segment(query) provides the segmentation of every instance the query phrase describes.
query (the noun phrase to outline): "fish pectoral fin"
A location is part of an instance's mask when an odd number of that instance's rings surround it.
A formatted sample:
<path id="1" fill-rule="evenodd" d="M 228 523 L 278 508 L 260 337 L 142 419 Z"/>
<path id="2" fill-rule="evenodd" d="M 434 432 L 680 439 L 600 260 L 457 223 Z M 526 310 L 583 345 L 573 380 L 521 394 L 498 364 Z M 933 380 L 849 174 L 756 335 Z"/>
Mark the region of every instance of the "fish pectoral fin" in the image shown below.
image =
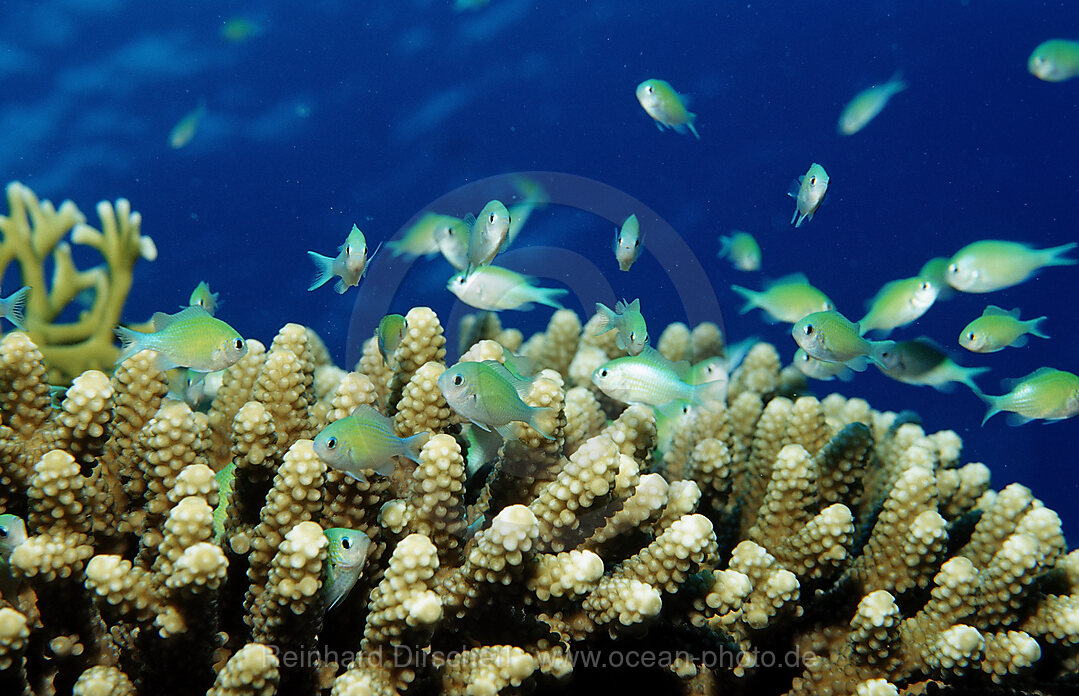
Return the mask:
<path id="1" fill-rule="evenodd" d="M 1006 421 L 1010 426 L 1017 427 L 1031 422 L 1034 418 L 1029 417 L 1016 413 L 1011 413 L 1006 417 Z"/>
<path id="2" fill-rule="evenodd" d="M 369 481 L 361 471 L 357 471 L 345 470 L 345 475 L 354 479 L 355 480 L 365 484 Z"/>
<path id="3" fill-rule="evenodd" d="M 1026 346 L 1029 341 L 1029 337 L 1025 334 L 1021 334 L 1013 341 L 1009 345 L 1017 348 Z"/>
<path id="4" fill-rule="evenodd" d="M 867 368 L 867 360 L 866 356 L 858 356 L 849 360 L 845 364 L 852 370 L 859 372 L 865 371 Z"/>

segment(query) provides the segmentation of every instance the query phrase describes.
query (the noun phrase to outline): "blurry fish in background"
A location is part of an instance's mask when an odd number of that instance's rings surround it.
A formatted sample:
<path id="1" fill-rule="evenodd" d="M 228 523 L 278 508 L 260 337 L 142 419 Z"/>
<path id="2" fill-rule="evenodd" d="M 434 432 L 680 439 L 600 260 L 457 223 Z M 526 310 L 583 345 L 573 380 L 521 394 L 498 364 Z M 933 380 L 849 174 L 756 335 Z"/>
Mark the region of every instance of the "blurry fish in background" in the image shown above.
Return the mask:
<path id="1" fill-rule="evenodd" d="M 1040 330 L 1039 324 L 1047 318 L 1043 316 L 1024 321 L 1020 319 L 1020 312 L 1018 308 L 1008 311 L 993 305 L 988 305 L 981 316 L 968 323 L 959 335 L 959 344 L 971 352 L 988 353 L 1000 351 L 1006 347 L 1023 347 L 1028 343 L 1028 334 L 1045 339 L 1050 338 Z"/>
<path id="2" fill-rule="evenodd" d="M 199 372 L 212 372 L 226 369 L 244 356 L 248 349 L 246 342 L 235 329 L 224 322 L 211 316 L 202 307 L 192 306 L 172 315 L 156 312 L 152 318 L 154 331 L 149 333 L 140 332 L 126 327 L 117 327 L 114 332 L 124 345 L 117 359 L 117 364 L 143 350 L 154 350 L 157 354 L 157 368 L 167 370 L 176 367 L 186 367 Z"/>
<path id="3" fill-rule="evenodd" d="M 804 375 L 816 380 L 827 381 L 838 378 L 842 381 L 850 381 L 853 377 L 853 371 L 843 363 L 825 361 L 812 357 L 801 348 L 797 348 L 792 361 L 795 367 Z"/>
<path id="4" fill-rule="evenodd" d="M 791 221 L 797 229 L 805 220 L 811 220 L 822 203 L 830 182 L 828 174 L 820 164 L 813 163 L 805 175 L 800 176 L 792 185 L 788 195 L 796 199 L 796 208 Z"/>
<path id="5" fill-rule="evenodd" d="M 471 273 L 479 267 L 489 265 L 501 250 L 506 242 L 510 225 L 510 213 L 501 201 L 491 200 L 484 207 L 478 216 L 468 216 L 462 221 L 469 229 L 468 262 L 466 273 Z"/>
<path id="6" fill-rule="evenodd" d="M 937 299 L 938 289 L 930 280 L 920 277 L 914 277 L 889 282 L 882 287 L 870 302 L 867 314 L 858 322 L 863 335 L 871 331 L 879 331 L 886 337 L 893 329 L 915 321 L 931 308 Z"/>
<path id="7" fill-rule="evenodd" d="M 377 341 L 380 353 L 386 365 L 390 365 L 397 348 L 404 336 L 407 326 L 405 316 L 398 314 L 385 315 L 380 321 L 377 330 Z"/>
<path id="8" fill-rule="evenodd" d="M 874 341 L 862 337 L 860 327 L 835 310 L 828 310 L 807 315 L 798 321 L 792 328 L 792 336 L 801 348 L 810 356 L 828 362 L 843 363 L 855 371 L 864 371 L 868 360 L 882 367 L 887 367 L 890 362 L 889 351 L 895 346 L 895 341 Z"/>
<path id="9" fill-rule="evenodd" d="M 720 248 L 717 256 L 721 258 L 727 257 L 736 269 L 748 272 L 759 270 L 761 265 L 761 250 L 759 245 L 752 235 L 743 231 L 735 230 L 728 236 L 720 236 Z"/>
<path id="10" fill-rule="evenodd" d="M 444 371 L 437 381 L 440 389 L 448 405 L 461 416 L 483 429 L 496 431 L 506 439 L 514 438 L 514 431 L 508 428 L 510 422 L 521 422 L 530 426 L 547 439 L 554 439 L 542 421 L 551 419 L 556 413 L 551 407 L 532 407 L 522 400 L 531 391 L 532 381 L 516 374 L 497 361 L 488 360 L 480 362 L 460 362 Z"/>
<path id="11" fill-rule="evenodd" d="M 219 294 L 211 291 L 206 281 L 201 281 L 192 292 L 189 298 L 188 306 L 199 306 L 212 316 L 216 313 L 216 310 L 219 305 Z"/>
<path id="12" fill-rule="evenodd" d="M 835 305 L 830 298 L 817 288 L 811 285 L 804 274 L 797 273 L 766 283 L 764 291 L 757 292 L 737 285 L 731 285 L 732 289 L 747 300 L 739 312 L 744 314 L 756 308 L 765 312 L 773 322 L 794 323 L 810 313 L 834 309 Z"/>
<path id="13" fill-rule="evenodd" d="M 542 184 L 534 178 L 524 175 L 516 175 L 513 179 L 514 185 L 518 192 L 515 197 L 521 204 L 531 204 L 535 206 L 539 206 L 544 205 L 550 202 L 550 195 Z"/>
<path id="14" fill-rule="evenodd" d="M 1013 413 L 1008 419 L 1009 425 L 1020 425 L 1035 419 L 1050 420 L 1061 420 L 1073 417 L 1079 412 L 1079 375 L 1047 367 L 1043 367 L 1020 379 L 1004 381 L 1004 386 L 1009 389 L 1008 393 L 998 396 L 988 395 L 976 390 L 977 395 L 990 407 L 982 422 L 983 426 L 994 414 L 1004 411 Z"/>
<path id="15" fill-rule="evenodd" d="M 533 302 L 559 309 L 563 308 L 556 298 L 567 293 L 565 289 L 540 287 L 533 284 L 532 278 L 498 266 L 489 265 L 480 267 L 470 274 L 462 272 L 455 275 L 447 282 L 447 288 L 460 299 L 467 304 L 478 309 L 495 311 L 515 309 L 520 310 L 530 310 Z"/>
<path id="16" fill-rule="evenodd" d="M 378 249 L 368 257 L 368 248 L 363 232 L 354 224 L 344 243 L 340 246 L 338 255 L 332 258 L 312 251 L 307 252 L 316 267 L 316 276 L 307 290 L 313 291 L 335 276 L 340 278 L 333 288 L 341 295 L 350 287 L 357 286 L 364 276 Z"/>
<path id="17" fill-rule="evenodd" d="M 235 16 L 229 18 L 224 21 L 220 28 L 220 35 L 223 39 L 232 43 L 239 43 L 258 36 L 262 34 L 264 30 L 263 26 L 256 21 L 244 16 Z"/>
<path id="18" fill-rule="evenodd" d="M 406 438 L 397 437 L 392 420 L 365 403 L 357 407 L 351 414 L 324 427 L 314 438 L 313 450 L 328 465 L 362 482 L 367 482 L 364 471 L 374 471 L 384 476 L 391 474 L 395 466 L 394 457 L 403 456 L 417 463 L 420 450 L 430 436 L 429 432 L 422 432 Z"/>
<path id="19" fill-rule="evenodd" d="M 168 137 L 168 142 L 171 148 L 175 149 L 179 149 L 187 145 L 197 132 L 199 125 L 207 110 L 205 99 L 200 101 L 197 107 L 184 116 L 171 130 Z"/>
<path id="20" fill-rule="evenodd" d="M 621 271 L 628 271 L 639 257 L 643 238 L 640 231 L 639 222 L 635 214 L 631 214 L 623 223 L 620 229 L 617 229 L 613 245 L 613 250 Z"/>
<path id="21" fill-rule="evenodd" d="M 901 72 L 896 72 L 888 82 L 872 86 L 859 92 L 843 109 L 838 122 L 838 132 L 842 135 L 851 135 L 861 130 L 883 110 L 893 96 L 907 88 L 907 84 L 902 79 Z"/>
<path id="22" fill-rule="evenodd" d="M 616 343 L 619 349 L 624 350 L 630 355 L 638 355 L 648 344 L 649 339 L 646 322 L 640 310 L 640 299 L 635 299 L 632 303 L 618 302 L 613 310 L 598 302 L 595 304 L 596 312 L 599 317 L 593 335 L 597 336 L 613 330 L 617 330 Z"/>
<path id="23" fill-rule="evenodd" d="M 967 367 L 959 365 L 950 358 L 947 352 L 933 341 L 924 337 L 915 340 L 899 341 L 888 351 L 885 357 L 886 366 L 880 366 L 881 372 L 891 378 L 904 383 L 920 386 L 930 386 L 940 391 L 949 391 L 954 383 L 964 384 L 977 394 L 980 390 L 974 381 L 975 377 L 990 370 L 986 367 Z"/>
<path id="24" fill-rule="evenodd" d="M 1074 265 L 1078 262 L 1063 256 L 1077 246 L 1076 242 L 1045 249 L 1035 249 L 1023 243 L 1000 240 L 982 240 L 966 245 L 952 256 L 946 274 L 948 283 L 957 290 L 968 293 L 987 293 L 1020 284 L 1044 267 Z"/>
<path id="25" fill-rule="evenodd" d="M 449 228 L 460 225 L 461 221 L 455 217 L 431 212 L 427 212 L 408 229 L 400 238 L 386 242 L 386 246 L 390 249 L 394 257 L 403 256 L 407 259 L 413 259 L 421 256 L 430 257 L 439 253 L 440 248 L 435 236 L 436 230 L 440 228 Z"/>
<path id="26" fill-rule="evenodd" d="M 1062 39 L 1053 39 L 1044 42 L 1035 48 L 1028 60 L 1028 70 L 1031 74 L 1044 81 L 1051 82 L 1060 82 L 1076 77 L 1079 73 L 1079 42 Z"/>
<path id="27" fill-rule="evenodd" d="M 649 79 L 640 83 L 636 89 L 636 95 L 639 102 L 648 115 L 653 118 L 660 132 L 666 127 L 670 128 L 681 134 L 685 134 L 689 130 L 699 141 L 700 137 L 694 125 L 696 115 L 687 110 L 688 99 L 674 90 L 668 82 L 658 79 Z"/>
<path id="28" fill-rule="evenodd" d="M 30 286 L 24 286 L 19 289 L 6 298 L 0 298 L 0 316 L 6 319 L 19 329 L 23 328 L 25 305 L 30 292 Z"/>
<path id="29" fill-rule="evenodd" d="M 371 544 L 371 539 L 362 530 L 335 527 L 324 530 L 324 534 L 328 542 L 327 551 L 327 561 L 322 589 L 323 600 L 326 613 L 332 609 L 349 594 L 362 572 Z"/>
<path id="30" fill-rule="evenodd" d="M 434 228 L 433 235 L 436 244 L 443 257 L 457 270 L 464 271 L 468 264 L 469 230 L 463 221 L 459 223 L 451 223 L 448 218 Z"/>

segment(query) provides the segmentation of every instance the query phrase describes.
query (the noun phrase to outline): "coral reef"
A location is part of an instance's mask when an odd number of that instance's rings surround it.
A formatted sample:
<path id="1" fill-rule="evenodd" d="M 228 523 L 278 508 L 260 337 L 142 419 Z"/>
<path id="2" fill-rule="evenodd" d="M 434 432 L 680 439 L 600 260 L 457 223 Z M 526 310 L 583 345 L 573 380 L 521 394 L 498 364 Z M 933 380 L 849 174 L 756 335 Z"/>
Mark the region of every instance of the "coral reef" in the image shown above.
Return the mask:
<path id="1" fill-rule="evenodd" d="M 10 555 L 13 587 L 0 610 L 0 693 L 309 694 L 471 694 L 654 687 L 688 693 L 831 695 L 942 693 L 1054 693 L 1073 683 L 1079 652 L 1079 554 L 1067 550 L 1057 516 L 1020 485 L 993 491 L 985 465 L 962 462 L 962 442 L 953 431 L 927 432 L 910 416 L 876 411 L 860 399 L 812 396 L 769 344 L 756 344 L 731 378 L 728 402 L 680 415 L 661 445 L 651 409 L 616 404 L 594 388 L 587 375 L 618 352 L 609 336 L 596 336 L 572 312 L 556 311 L 548 329 L 526 340 L 490 318 L 469 318 L 461 358 L 503 360 L 507 348 L 524 350 L 539 370 L 527 403 L 553 407 L 547 440 L 525 425 L 496 451 L 479 451 L 436 387 L 447 360 L 442 328 L 434 311 L 417 307 L 408 313 L 406 337 L 388 361 L 368 349 L 353 373 L 333 367 L 316 335 L 295 324 L 286 325 L 268 348 L 252 339 L 246 356 L 229 369 L 206 414 L 166 399 L 167 381 L 146 352 L 134 355 L 109 376 L 89 369 L 76 378 L 58 408 L 51 407 L 42 350 L 22 332 L 0 341 L 0 505 L 26 519 L 29 538 Z M 433 431 L 416 462 L 401 460 L 392 476 L 359 482 L 327 467 L 313 452 L 311 436 L 362 403 L 392 415 L 398 434 Z M 362 529 L 373 542 L 357 587 L 334 610 L 326 613 L 320 591 L 327 562 L 324 528 Z M 709 324 L 669 327 L 658 340 L 663 354 L 697 360 L 723 352 L 721 333 Z M 214 473 L 235 463 L 235 478 L 220 541 L 212 529 L 219 493 Z"/>
<path id="2" fill-rule="evenodd" d="M 154 261 L 157 251 L 152 239 L 140 233 L 141 217 L 124 198 L 113 204 L 103 200 L 97 207 L 101 230 L 88 225 L 84 214 L 70 201 L 64 201 L 57 209 L 48 201 L 39 200 L 32 190 L 17 181 L 6 186 L 9 215 L 0 217 L 0 278 L 12 262 L 18 264 L 21 284 L 31 287 L 26 306 L 24 328 L 44 356 L 52 382 L 65 384 L 87 369 L 110 370 L 118 355 L 114 342 L 114 329 L 120 321 L 124 303 L 131 287 L 133 267 L 139 258 Z M 83 270 L 74 265 L 72 244 L 94 249 L 104 259 L 102 264 Z M 66 315 L 78 308 L 80 296 L 93 296 L 73 321 Z M 51 280 L 46 278 L 48 263 L 52 268 Z"/>

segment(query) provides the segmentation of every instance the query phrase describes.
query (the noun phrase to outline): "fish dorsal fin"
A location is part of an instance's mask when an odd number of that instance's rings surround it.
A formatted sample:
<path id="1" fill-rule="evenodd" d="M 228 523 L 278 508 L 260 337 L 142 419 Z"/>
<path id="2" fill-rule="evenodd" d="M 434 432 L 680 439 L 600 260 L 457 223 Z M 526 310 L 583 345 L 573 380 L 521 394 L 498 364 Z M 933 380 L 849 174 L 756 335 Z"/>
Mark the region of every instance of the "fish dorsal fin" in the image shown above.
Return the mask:
<path id="1" fill-rule="evenodd" d="M 631 311 L 640 312 L 640 300 L 638 298 L 633 301 L 628 303 L 623 299 L 615 307 L 617 313 L 623 315 Z"/>
<path id="2" fill-rule="evenodd" d="M 685 381 L 691 376 L 692 368 L 691 364 L 687 360 L 671 361 L 656 349 L 651 346 L 645 346 L 638 357 L 644 358 L 659 365 L 669 367 L 676 375 L 680 380 Z"/>
<path id="3" fill-rule="evenodd" d="M 470 237 L 477 220 L 477 219 L 475 214 L 470 213 L 461 219 L 461 224 L 465 233 Z"/>
<path id="4" fill-rule="evenodd" d="M 500 377 L 506 381 L 511 385 L 522 400 L 530 393 L 532 386 L 532 381 L 517 375 L 500 362 L 493 360 L 486 360 L 482 363 L 488 366 Z"/>
<path id="5" fill-rule="evenodd" d="M 777 286 L 796 284 L 804 284 L 809 285 L 809 281 L 807 277 L 804 273 L 799 272 L 787 275 L 776 279 L 770 280 L 765 283 L 765 288 L 770 289 Z"/>
<path id="6" fill-rule="evenodd" d="M 994 305 L 988 305 L 983 312 L 983 316 L 1005 316 L 1018 319 L 1020 315 L 1020 309 L 1016 308 L 1010 311 Z"/>
<path id="7" fill-rule="evenodd" d="M 804 175 L 802 175 L 793 181 L 792 181 L 788 188 L 787 195 L 793 198 L 797 198 L 800 191 L 802 180 L 804 179 Z"/>
<path id="8" fill-rule="evenodd" d="M 206 316 L 211 316 L 201 307 L 196 305 L 194 306 L 189 306 L 176 313 L 171 315 L 162 312 L 158 312 L 153 315 L 152 320 L 155 332 L 163 330 L 170 325 L 178 321 Z"/>
<path id="9" fill-rule="evenodd" d="M 354 409 L 349 416 L 361 422 L 367 422 L 374 421 L 389 425 L 392 433 L 392 425 L 389 418 L 378 411 L 368 404 L 361 404 Z"/>

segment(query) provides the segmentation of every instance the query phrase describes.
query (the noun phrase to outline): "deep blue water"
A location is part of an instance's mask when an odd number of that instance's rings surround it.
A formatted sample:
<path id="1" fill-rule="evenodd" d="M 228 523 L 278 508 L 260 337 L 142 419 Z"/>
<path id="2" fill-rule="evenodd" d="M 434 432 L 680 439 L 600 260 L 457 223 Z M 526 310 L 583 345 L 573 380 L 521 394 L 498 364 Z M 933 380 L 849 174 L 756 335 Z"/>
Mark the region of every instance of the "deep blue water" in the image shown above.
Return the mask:
<path id="1" fill-rule="evenodd" d="M 778 344 L 787 359 L 795 348 L 784 327 L 764 324 L 758 312 L 742 316 L 730 283 L 759 287 L 765 278 L 803 271 L 853 318 L 884 281 L 912 275 L 932 256 L 947 256 L 977 238 L 1004 238 L 1048 247 L 1076 239 L 1079 203 L 1076 178 L 1078 80 L 1049 85 L 1026 73 L 1027 56 L 1045 38 L 1079 38 L 1079 3 L 998 1 L 758 3 L 494 0 L 479 12 L 456 14 L 447 0 L 144 3 L 131 0 L 57 0 L 0 5 L 0 181 L 21 180 L 46 199 L 73 199 L 92 218 L 97 200 L 129 197 L 159 249 L 158 261 L 140 264 L 126 315 L 132 321 L 178 307 L 204 278 L 223 298 L 220 315 L 248 336 L 268 341 L 287 320 L 310 324 L 325 338 L 339 362 L 351 361 L 382 313 L 428 303 L 449 323 L 464 310 L 443 287 L 450 270 L 440 261 L 405 263 L 380 255 L 361 288 L 338 297 L 329 286 L 308 294 L 308 248 L 331 254 L 355 221 L 374 247 L 439 198 L 453 215 L 477 211 L 490 195 L 507 195 L 507 173 L 535 170 L 584 177 L 597 183 L 566 187 L 563 203 L 538 212 L 505 262 L 573 289 L 568 305 L 580 311 L 616 297 L 641 297 L 654 336 L 670 319 L 717 320 L 734 339 L 755 333 Z M 990 295 L 958 295 L 892 337 L 931 336 L 955 349 L 960 363 L 993 367 L 981 386 L 994 393 L 1002 378 L 1022 376 L 1043 365 L 1079 372 L 1076 296 L 1079 268 L 1051 268 L 1021 286 Z M 1078 420 L 1011 428 L 1001 415 L 980 427 L 984 407 L 964 388 L 950 394 L 899 384 L 870 371 L 848 384 L 817 385 L 863 396 L 878 408 L 918 410 L 929 431 L 952 427 L 966 442 L 965 459 L 989 464 L 997 487 L 1019 480 L 1060 513 L 1071 540 L 1079 538 Z M 1045 314 L 1052 339 L 991 355 L 968 355 L 955 345 L 959 330 L 988 304 L 1022 308 L 1024 317 Z M 634 87 L 654 76 L 691 95 L 701 140 L 657 130 L 635 101 Z M 846 139 L 835 134 L 838 112 L 856 92 L 898 71 L 910 84 L 864 131 Z M 646 209 L 663 220 L 646 233 L 646 253 L 630 273 L 619 273 L 609 250 L 614 220 Z M 814 220 L 795 230 L 787 185 L 817 160 L 832 179 L 828 200 Z M 754 232 L 765 250 L 762 273 L 742 274 L 715 257 L 718 237 L 736 227 Z M 208 112 L 186 148 L 169 149 L 167 133 L 203 99 Z M 219 36 L 224 21 L 246 17 L 260 30 L 240 43 Z M 503 323 L 533 330 L 546 323 L 550 310 L 503 314 Z M 4 295 L 19 282 L 4 277 Z"/>

